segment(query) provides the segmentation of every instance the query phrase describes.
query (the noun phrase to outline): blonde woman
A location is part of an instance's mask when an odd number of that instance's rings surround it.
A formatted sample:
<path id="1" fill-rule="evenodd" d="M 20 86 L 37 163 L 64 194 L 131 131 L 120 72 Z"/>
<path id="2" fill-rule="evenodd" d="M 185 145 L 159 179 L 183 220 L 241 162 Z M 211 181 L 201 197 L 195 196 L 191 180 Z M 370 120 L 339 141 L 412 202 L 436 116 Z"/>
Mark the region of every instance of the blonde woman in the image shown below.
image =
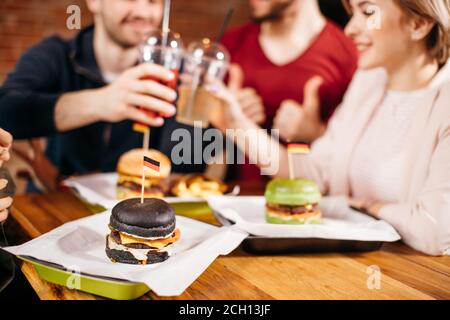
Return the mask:
<path id="1" fill-rule="evenodd" d="M 450 18 L 450 0 L 346 0 L 345 4 L 353 16 L 345 31 L 355 42 L 359 51 L 359 69 L 347 93 L 343 103 L 331 121 L 325 135 L 313 145 L 310 156 L 296 163 L 296 174 L 315 180 L 325 195 L 349 197 L 351 203 L 360 207 L 374 217 L 385 220 L 395 227 L 409 246 L 431 255 L 450 254 L 450 75 L 449 50 Z M 273 161 L 287 162 L 287 152 L 278 142 L 259 132 L 258 139 L 252 141 L 246 151 L 251 159 L 261 164 Z M 228 105 L 226 116 L 215 124 L 220 128 L 256 129 L 255 125 L 245 117 L 234 99 L 222 85 L 210 89 Z M 319 101 L 314 89 L 310 91 L 302 106 L 311 110 L 318 107 Z M 268 159 L 264 152 L 269 144 L 281 148 L 280 159 Z M 288 176 L 286 165 L 280 165 L 279 176 Z M 245 142 L 238 136 L 235 143 L 245 151 Z"/>

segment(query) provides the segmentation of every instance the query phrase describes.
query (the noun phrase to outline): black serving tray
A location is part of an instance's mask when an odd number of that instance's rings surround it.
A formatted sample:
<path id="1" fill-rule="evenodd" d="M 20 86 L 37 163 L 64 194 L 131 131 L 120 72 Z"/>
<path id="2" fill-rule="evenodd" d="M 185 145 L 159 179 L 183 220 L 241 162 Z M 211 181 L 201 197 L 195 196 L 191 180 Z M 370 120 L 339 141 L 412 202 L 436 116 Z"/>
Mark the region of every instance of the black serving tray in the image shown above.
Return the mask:
<path id="1" fill-rule="evenodd" d="M 313 238 L 274 238 L 255 236 L 251 235 L 245 239 L 241 245 L 244 250 L 253 254 L 267 254 L 271 255 L 282 254 L 309 253 L 325 253 L 348 252 L 358 253 L 363 252 L 377 251 L 383 246 L 384 242 L 380 241 L 366 241 L 340 240 Z M 213 210 L 213 214 L 220 223 L 225 226 L 229 226 L 234 224 L 233 222 L 225 218 L 219 213 Z"/>

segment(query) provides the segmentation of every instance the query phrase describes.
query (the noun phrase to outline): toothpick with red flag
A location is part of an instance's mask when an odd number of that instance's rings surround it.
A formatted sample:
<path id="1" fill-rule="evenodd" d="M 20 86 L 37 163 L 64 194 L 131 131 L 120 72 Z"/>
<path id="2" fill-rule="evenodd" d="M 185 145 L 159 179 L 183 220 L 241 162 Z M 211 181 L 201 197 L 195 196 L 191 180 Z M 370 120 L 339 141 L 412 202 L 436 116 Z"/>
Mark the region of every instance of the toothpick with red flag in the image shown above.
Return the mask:
<path id="1" fill-rule="evenodd" d="M 139 123 L 134 123 L 133 127 L 133 131 L 145 134 L 146 133 L 151 129 L 146 125 Z"/>
<path id="2" fill-rule="evenodd" d="M 310 153 L 310 149 L 309 145 L 305 144 L 289 144 L 287 147 L 288 151 L 288 155 L 289 171 L 290 179 L 293 180 L 295 179 L 295 174 L 294 170 L 293 157 L 295 155 L 306 155 Z"/>
<path id="3" fill-rule="evenodd" d="M 136 122 L 136 123 L 133 124 L 133 131 L 138 132 L 143 134 L 143 148 L 146 152 L 147 151 L 149 150 L 150 136 L 150 127 L 144 124 Z"/>
<path id="4" fill-rule="evenodd" d="M 149 150 L 150 136 L 150 127 L 146 124 L 139 122 L 135 122 L 133 125 L 133 131 L 144 134 L 143 141 L 143 148 L 146 152 L 147 151 Z M 156 113 L 152 111 L 147 110 L 143 107 L 139 107 L 138 109 L 143 112 L 144 112 L 148 115 L 154 117 L 156 116 Z"/>

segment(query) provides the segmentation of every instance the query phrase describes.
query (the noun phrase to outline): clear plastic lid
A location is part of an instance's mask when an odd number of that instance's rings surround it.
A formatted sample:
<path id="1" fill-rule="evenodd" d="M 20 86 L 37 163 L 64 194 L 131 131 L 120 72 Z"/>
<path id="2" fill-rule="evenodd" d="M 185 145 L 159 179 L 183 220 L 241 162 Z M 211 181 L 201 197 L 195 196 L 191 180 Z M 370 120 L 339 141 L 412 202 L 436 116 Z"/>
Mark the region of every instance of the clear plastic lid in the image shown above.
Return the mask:
<path id="1" fill-rule="evenodd" d="M 140 47 L 140 52 L 141 62 L 151 62 L 163 65 L 169 64 L 171 68 L 179 68 L 183 59 L 184 49 L 183 43 L 181 37 L 178 33 L 168 32 L 170 33 L 165 33 L 160 30 L 155 30 L 147 35 Z"/>
<path id="2" fill-rule="evenodd" d="M 190 57 L 190 58 L 194 59 L 199 62 L 203 59 L 209 60 L 213 60 L 227 64 L 230 62 L 230 55 L 225 47 L 218 43 L 206 38 L 201 41 L 192 43 L 188 48 L 187 53 Z"/>
<path id="3" fill-rule="evenodd" d="M 165 46 L 170 48 L 175 49 L 183 50 L 183 43 L 180 34 L 172 32 L 165 33 L 158 29 L 157 29 L 147 34 L 141 46 L 144 50 L 146 47 Z"/>
<path id="4" fill-rule="evenodd" d="M 185 73 L 197 74 L 198 73 L 201 75 L 202 79 L 206 77 L 210 79 L 223 79 L 228 69 L 230 62 L 230 55 L 225 47 L 220 44 L 210 40 L 211 39 L 203 39 L 202 41 L 193 43 L 189 46 L 185 56 Z"/>

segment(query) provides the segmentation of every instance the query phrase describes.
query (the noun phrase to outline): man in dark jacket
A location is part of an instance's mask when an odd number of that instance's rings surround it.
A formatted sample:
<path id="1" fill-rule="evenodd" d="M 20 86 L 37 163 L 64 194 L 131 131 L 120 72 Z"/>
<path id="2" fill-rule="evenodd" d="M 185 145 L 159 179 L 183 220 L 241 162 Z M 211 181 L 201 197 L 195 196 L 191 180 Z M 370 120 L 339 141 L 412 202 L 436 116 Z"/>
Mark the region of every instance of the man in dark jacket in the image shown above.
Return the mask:
<path id="1" fill-rule="evenodd" d="M 94 25 L 83 30 L 72 40 L 66 41 L 56 37 L 47 38 L 26 52 L 22 57 L 0 90 L 0 126 L 12 133 L 16 139 L 27 139 L 41 137 L 49 137 L 46 155 L 62 175 L 100 171 L 114 171 L 119 157 L 128 150 L 142 146 L 142 135 L 131 130 L 134 120 L 152 126 L 150 145 L 169 155 L 174 144 L 170 141 L 172 131 L 181 126 L 174 121 L 176 92 L 168 87 L 161 85 L 158 80 L 169 81 L 173 75 L 170 71 L 160 66 L 149 64 L 138 65 L 138 46 L 144 35 L 160 25 L 162 15 L 163 1 L 87 0 L 88 9 L 94 14 Z M 203 166 L 181 165 L 174 168 L 177 172 L 201 171 Z M 138 106 L 154 112 L 155 116 L 139 110 Z M 140 79 L 151 76 L 155 81 Z"/>

